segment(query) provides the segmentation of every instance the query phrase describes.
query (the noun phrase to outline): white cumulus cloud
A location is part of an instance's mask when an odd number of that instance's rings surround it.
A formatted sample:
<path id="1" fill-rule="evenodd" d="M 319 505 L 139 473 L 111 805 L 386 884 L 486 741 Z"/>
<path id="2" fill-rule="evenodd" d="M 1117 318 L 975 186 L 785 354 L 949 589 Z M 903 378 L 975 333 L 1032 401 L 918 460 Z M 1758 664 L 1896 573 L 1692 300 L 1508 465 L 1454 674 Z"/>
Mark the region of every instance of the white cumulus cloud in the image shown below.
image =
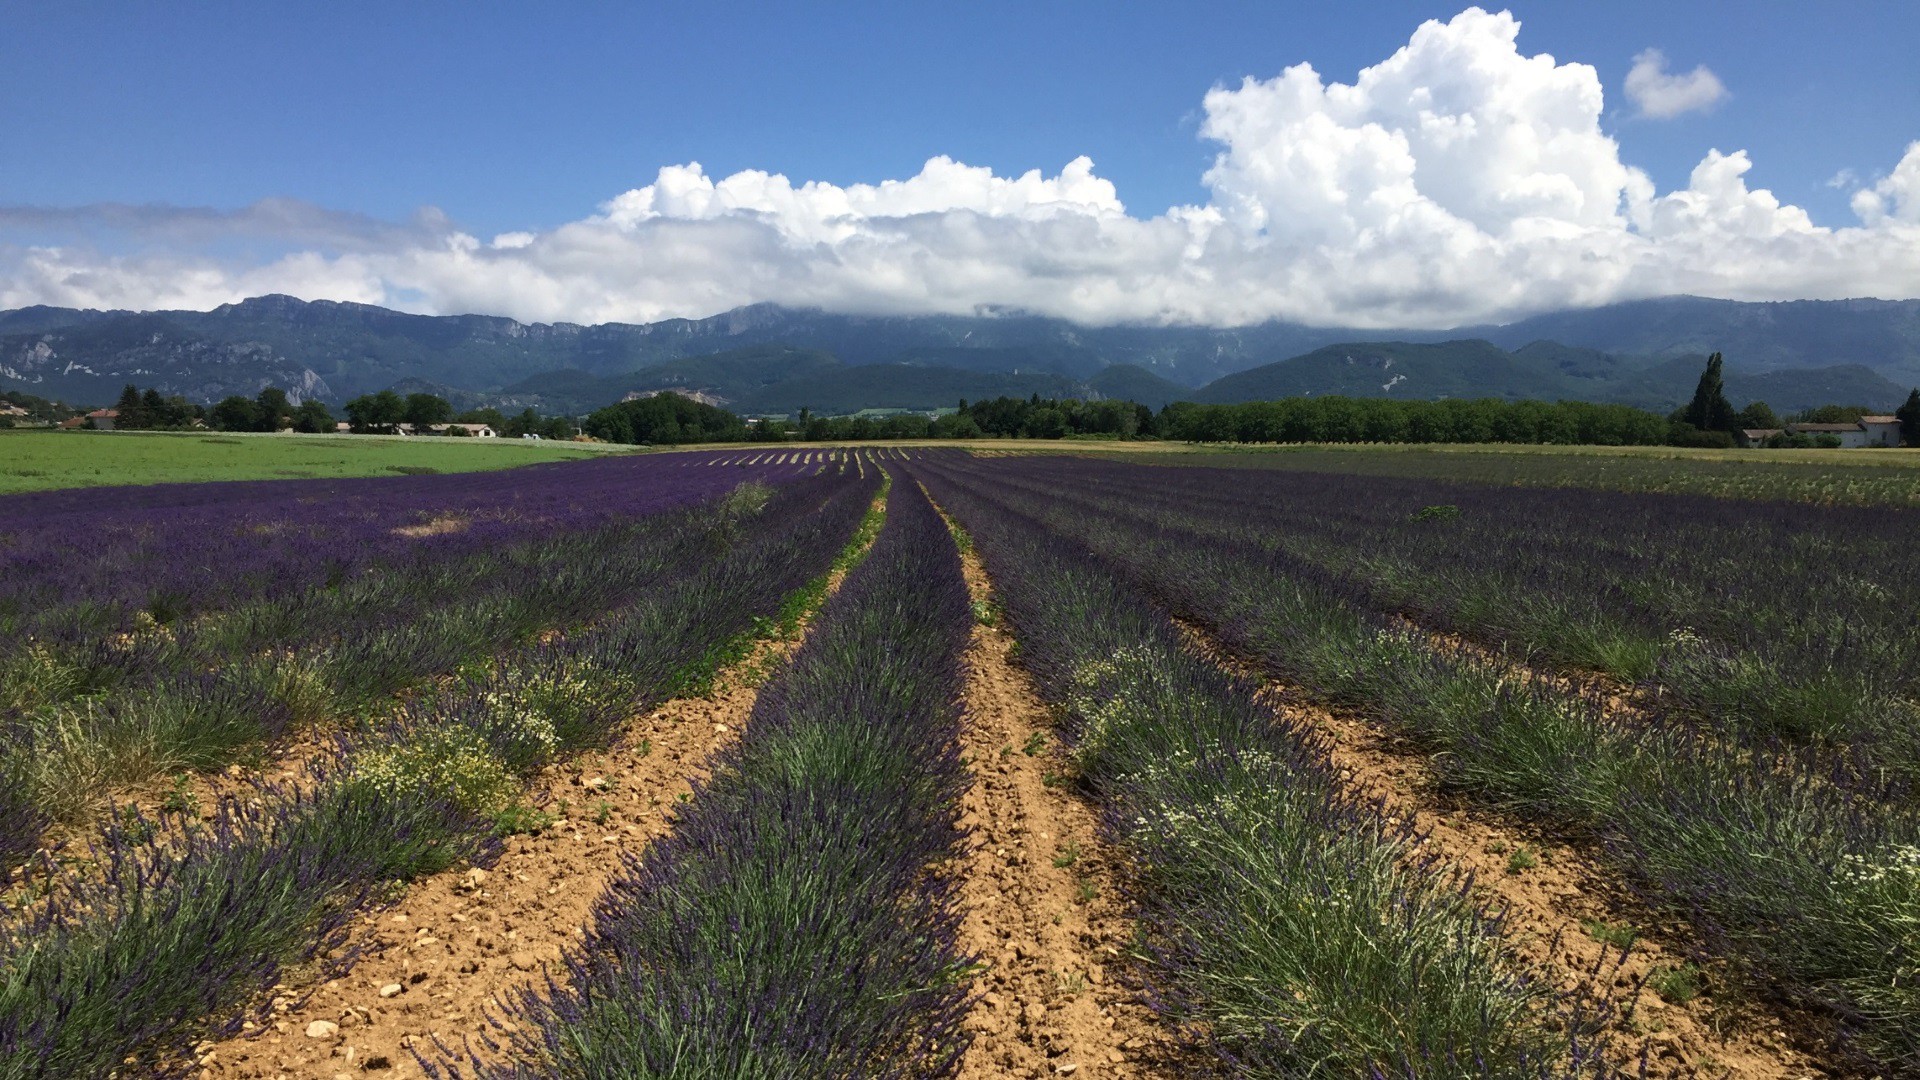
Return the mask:
<path id="1" fill-rule="evenodd" d="M 1862 220 L 1872 224 L 1894 222 L 1912 225 L 1920 224 L 1920 140 L 1908 145 L 1906 153 L 1894 170 L 1871 187 L 1857 191 L 1852 200 L 1853 207 Z"/>
<path id="2" fill-rule="evenodd" d="M 1675 293 L 1763 299 L 1920 295 L 1920 142 L 1853 200 L 1860 224 L 1828 229 L 1750 180 L 1755 164 L 1741 149 L 1706 149 L 1684 188 L 1661 192 L 1604 129 L 1605 93 L 1594 67 L 1524 51 L 1515 17 L 1474 8 L 1419 27 L 1404 46 L 1343 84 L 1302 63 L 1204 96 L 1199 134 L 1215 147 L 1202 203 L 1137 217 L 1086 156 L 1012 177 L 937 156 L 910 177 L 844 186 L 749 170 L 715 178 L 695 162 L 664 166 L 652 179 L 555 228 L 477 238 L 432 210 L 391 226 L 280 200 L 233 213 L 165 208 L 0 209 L 0 308 L 37 303 L 100 307 L 206 307 L 265 292 L 365 301 L 432 313 L 491 312 L 527 319 L 590 322 L 706 315 L 760 300 L 860 313 L 961 313 L 1014 309 L 1097 323 L 1137 321 L 1238 325 L 1273 319 L 1362 327 L 1443 327 L 1513 318 L 1539 311 Z M 1704 100 L 1700 73 L 1670 77 L 1656 57 L 1636 103 L 1649 114 Z M 262 254 L 262 235 L 285 241 Z"/>
<path id="3" fill-rule="evenodd" d="M 1665 119 L 1691 112 L 1708 110 L 1726 98 L 1729 94 L 1720 79 L 1704 65 L 1696 66 L 1692 71 L 1682 74 L 1666 72 L 1667 59 L 1660 49 L 1649 48 L 1636 55 L 1624 85 L 1627 96 L 1643 116 Z"/>

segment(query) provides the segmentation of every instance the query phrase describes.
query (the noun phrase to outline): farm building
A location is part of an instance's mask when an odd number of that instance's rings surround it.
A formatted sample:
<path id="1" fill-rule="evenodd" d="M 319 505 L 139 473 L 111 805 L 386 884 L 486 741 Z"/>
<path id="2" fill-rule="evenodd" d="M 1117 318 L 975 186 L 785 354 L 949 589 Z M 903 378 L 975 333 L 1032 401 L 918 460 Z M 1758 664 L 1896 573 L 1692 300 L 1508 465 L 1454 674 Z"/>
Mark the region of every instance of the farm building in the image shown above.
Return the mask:
<path id="1" fill-rule="evenodd" d="M 1807 423 L 1789 424 L 1785 428 L 1743 429 L 1738 434 L 1738 443 L 1747 448 L 1763 447 L 1775 436 L 1828 436 L 1838 439 L 1840 448 L 1899 447 L 1902 441 L 1899 419 L 1893 416 L 1869 415 L 1854 423 Z"/>
<path id="2" fill-rule="evenodd" d="M 1900 443 L 1900 426 L 1897 417 L 1870 415 L 1855 423 L 1817 423 L 1789 424 L 1785 430 L 1787 434 L 1816 436 L 1827 435 L 1838 438 L 1842 448 L 1885 447 L 1898 447 Z"/>
<path id="3" fill-rule="evenodd" d="M 1868 436 L 1865 445 L 1872 446 L 1897 447 L 1901 445 L 1900 421 L 1897 417 L 1889 415 L 1870 415 L 1861 417 L 1859 424 Z"/>
<path id="4" fill-rule="evenodd" d="M 87 425 L 96 430 L 113 430 L 119 414 L 116 409 L 99 409 L 86 414 Z"/>

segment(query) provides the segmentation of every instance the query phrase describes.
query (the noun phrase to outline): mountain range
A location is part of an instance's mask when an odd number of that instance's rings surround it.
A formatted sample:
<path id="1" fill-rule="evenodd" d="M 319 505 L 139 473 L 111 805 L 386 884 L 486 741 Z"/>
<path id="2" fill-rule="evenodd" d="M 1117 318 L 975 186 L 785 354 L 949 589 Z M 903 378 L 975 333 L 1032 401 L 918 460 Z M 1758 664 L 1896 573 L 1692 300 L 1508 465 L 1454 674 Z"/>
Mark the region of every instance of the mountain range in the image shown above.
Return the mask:
<path id="1" fill-rule="evenodd" d="M 1574 398 L 1668 408 L 1688 398 L 1707 351 L 1726 354 L 1730 399 L 1764 399 L 1779 410 L 1837 401 L 1890 409 L 1920 377 L 1920 301 L 1847 300 L 1758 303 L 1676 297 L 1543 315 L 1509 324 L 1438 331 L 1385 331 L 1270 323 L 1232 329 L 1145 325 L 1092 327 L 1031 315 L 857 316 L 761 304 L 702 319 L 636 324 L 523 323 L 499 316 L 417 316 L 370 305 L 264 296 L 206 311 L 124 312 L 35 307 L 0 312 L 0 386 L 86 404 L 110 401 L 129 381 L 204 402 L 277 384 L 296 398 L 338 401 L 385 388 L 438 391 L 457 403 L 575 413 L 635 394 L 669 389 L 692 393 L 745 413 L 933 407 L 1000 395 L 1121 397 L 1156 406 L 1175 399 L 1216 402 L 1328 393 L 1401 397 Z"/>

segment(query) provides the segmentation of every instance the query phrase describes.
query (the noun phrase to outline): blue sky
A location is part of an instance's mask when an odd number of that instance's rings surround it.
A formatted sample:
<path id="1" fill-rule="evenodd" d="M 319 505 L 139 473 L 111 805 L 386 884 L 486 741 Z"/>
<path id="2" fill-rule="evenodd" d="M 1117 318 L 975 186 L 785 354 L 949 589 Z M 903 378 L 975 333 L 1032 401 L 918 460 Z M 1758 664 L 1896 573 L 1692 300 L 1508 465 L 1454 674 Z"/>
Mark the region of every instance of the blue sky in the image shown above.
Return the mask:
<path id="1" fill-rule="evenodd" d="M 1367 4 L 845 4 L 828 6 L 668 3 L 647 5 L 259 4 L 10 6 L 0 48 L 0 206 L 48 209 L 115 203 L 238 210 L 263 199 L 292 199 L 335 213 L 403 223 L 424 206 L 481 240 L 510 231 L 545 232 L 591 216 L 609 198 L 652 183 L 661 168 L 698 161 L 713 179 L 750 168 L 843 186 L 912 176 L 936 154 L 1010 178 L 1036 168 L 1049 178 L 1083 154 L 1136 220 L 1214 197 L 1203 177 L 1222 145 L 1201 137 L 1207 91 L 1309 62 L 1324 81 L 1348 83 L 1404 46 L 1423 21 L 1452 19 L 1464 4 L 1379 2 Z M 1857 226 L 1854 191 L 1887 175 L 1920 134 L 1920 5 L 1910 3 L 1516 3 L 1519 53 L 1595 67 L 1606 103 L 1597 126 L 1662 194 L 1683 187 L 1708 150 L 1748 152 L 1747 188 L 1766 188 L 1825 227 Z M 0 220 L 0 246 L 169 254 L 225 269 L 302 248 L 303 238 L 259 234 L 176 242 L 74 217 L 51 224 Z M 1653 47 L 1681 74 L 1704 64 L 1726 89 L 1712 106 L 1659 120 L 1640 115 L 1622 88 L 1635 57 Z M 385 297 L 420 295 L 419 288 L 388 280 Z"/>

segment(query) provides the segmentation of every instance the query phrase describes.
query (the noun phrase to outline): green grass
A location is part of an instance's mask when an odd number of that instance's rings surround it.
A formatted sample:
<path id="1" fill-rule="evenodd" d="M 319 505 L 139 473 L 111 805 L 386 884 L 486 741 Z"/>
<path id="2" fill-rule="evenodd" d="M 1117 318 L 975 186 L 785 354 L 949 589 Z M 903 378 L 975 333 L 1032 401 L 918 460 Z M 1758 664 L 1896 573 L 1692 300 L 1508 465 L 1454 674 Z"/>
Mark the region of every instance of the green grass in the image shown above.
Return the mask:
<path id="1" fill-rule="evenodd" d="M 1628 924 L 1610 924 L 1600 919 L 1584 918 L 1580 920 L 1583 929 L 1595 940 L 1623 951 L 1630 949 L 1637 937 L 1637 932 Z"/>
<path id="2" fill-rule="evenodd" d="M 1734 498 L 1788 500 L 1820 504 L 1920 506 L 1920 451 L 1880 449 L 1824 450 L 1702 450 L 1662 447 L 1545 446 L 1492 444 L 1445 446 L 1404 444 L 1198 447 L 1171 443 L 1159 452 L 1129 449 L 1123 460 L 1164 465 L 1258 468 L 1412 478 L 1445 479 L 1518 486 L 1587 487 L 1628 491 L 1682 493 Z M 981 440 L 976 448 L 993 449 L 995 443 Z M 1070 449 L 1088 453 L 1086 443 Z"/>
<path id="3" fill-rule="evenodd" d="M 493 470 L 540 462 L 575 459 L 609 451 L 589 444 L 497 439 L 409 438 L 370 436 L 264 436 L 200 433 L 0 431 L 0 494 L 53 489 L 127 484 L 299 478 L 329 478 Z"/>

